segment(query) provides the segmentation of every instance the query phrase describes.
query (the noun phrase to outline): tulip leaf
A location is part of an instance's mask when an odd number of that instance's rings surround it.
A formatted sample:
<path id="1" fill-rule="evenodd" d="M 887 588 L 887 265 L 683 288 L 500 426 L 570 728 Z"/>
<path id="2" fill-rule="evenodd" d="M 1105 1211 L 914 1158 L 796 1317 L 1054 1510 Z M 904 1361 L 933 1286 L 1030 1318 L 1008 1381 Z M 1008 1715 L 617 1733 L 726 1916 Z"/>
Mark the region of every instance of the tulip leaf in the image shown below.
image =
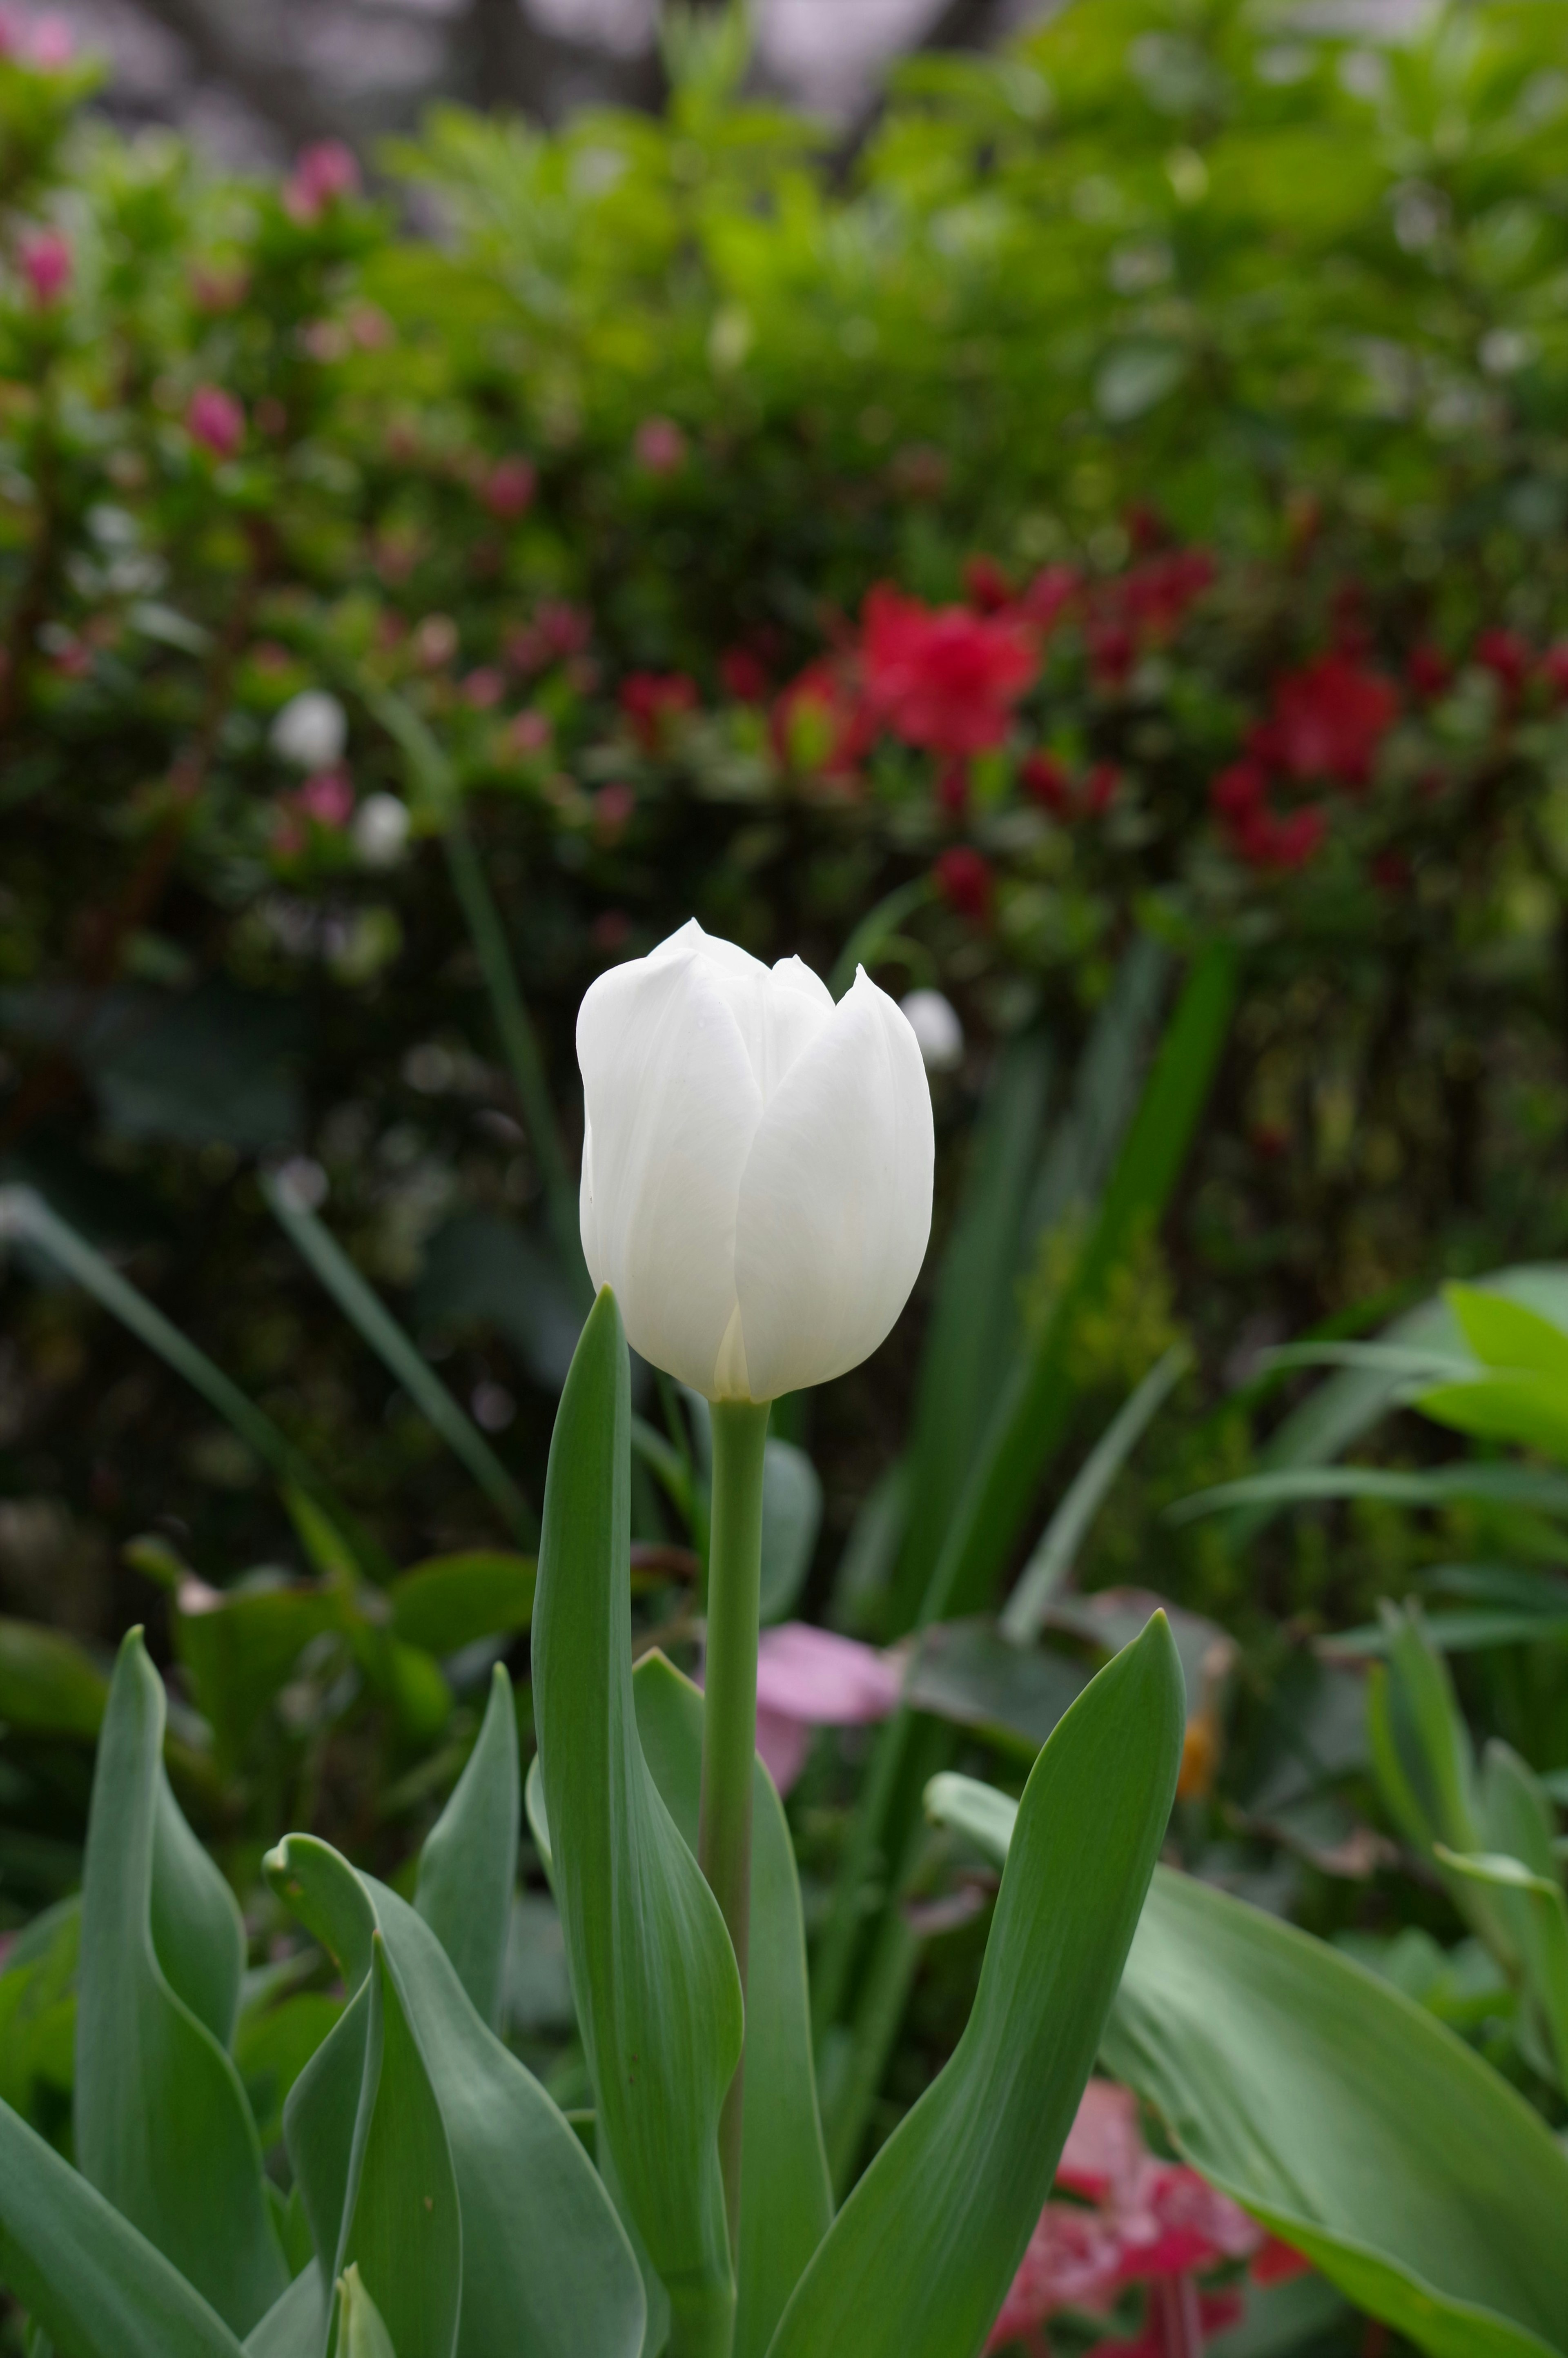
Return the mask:
<path id="1" fill-rule="evenodd" d="M 243 2347 L 245 2358 L 320 2358 L 329 2322 L 329 2309 L 319 2269 L 308 2265 L 246 2339 Z"/>
<path id="2" fill-rule="evenodd" d="M 492 1672 L 491 1694 L 477 1743 L 441 1817 L 427 1841 L 420 1861 L 416 1907 L 442 1944 L 480 2017 L 494 2032 L 500 2028 L 505 1960 L 521 1830 L 521 1788 L 516 1721 L 510 1677 L 499 1662 Z"/>
<path id="3" fill-rule="evenodd" d="M 448 1656 L 483 1638 L 528 1628 L 535 1594 L 535 1566 L 532 1557 L 493 1550 L 474 1550 L 430 1559 L 398 1574 L 387 1588 L 395 1637 L 438 1656 Z"/>
<path id="4" fill-rule="evenodd" d="M 74 2112 L 77 2158 L 83 2176 L 162 2252 L 236 2333 L 245 2332 L 271 2306 L 288 2280 L 265 2199 L 259 2141 L 242 2082 L 229 2053 L 243 1954 L 243 1933 L 234 1899 L 178 1813 L 161 1763 L 166 1711 L 163 1687 L 135 1629 L 121 1648 L 100 1740 L 87 1845 L 82 1903 Z"/>
<path id="5" fill-rule="evenodd" d="M 108 1685 L 97 1665 L 76 1642 L 63 1633 L 33 1623 L 0 1617 L 0 1718 L 16 1729 L 92 1742 L 97 1736 L 104 1709 Z"/>
<path id="6" fill-rule="evenodd" d="M 537 2083 L 481 2019 L 438 1937 L 415 1910 L 312 1837 L 296 1835 L 268 1857 L 268 1879 L 338 1961 L 354 1996 L 341 2021 L 302 2074 L 286 2110 L 286 2138 L 328 2275 L 351 2255 L 341 2225 L 352 2165 L 343 2122 L 352 2123 L 369 2088 L 368 1983 L 372 1941 L 381 1943 L 444 2130 L 461 2215 L 461 2299 L 457 2358 L 486 2358 L 516 2346 L 533 2358 L 639 2358 L 645 2320 L 642 2280 L 615 2211 L 569 2125 Z M 398 2346 L 416 2353 L 426 2345 L 406 2337 L 373 2267 L 359 2254 L 367 2281 Z"/>
<path id="7" fill-rule="evenodd" d="M 44 2126 L 36 2113 L 46 2091 L 70 2093 L 74 2074 L 73 2053 L 81 1911 L 79 1897 L 60 1900 L 34 1920 L 17 1935 L 0 1973 L 0 2099 L 34 2126 Z"/>
<path id="8" fill-rule="evenodd" d="M 1426 2010 L 1334 1949 L 1204 1883 L 1158 1869 L 1127 1966 L 1104 2054 L 1108 2069 L 1156 2107 L 1184 2158 L 1306 2257 L 1358 2305 L 1436 2358 L 1543 2358 L 1568 2346 L 1568 2158 L 1538 2115 L 1506 2081 Z"/>
<path id="9" fill-rule="evenodd" d="M 69 2358 L 240 2358 L 240 2344 L 232 2332 L 180 2272 L 126 2219 L 6 2105 L 0 2103 L 0 2279 Z"/>
<path id="10" fill-rule="evenodd" d="M 171 1624 L 175 1652 L 187 1673 L 196 1703 L 212 1727 L 216 1752 L 224 1768 L 236 1768 L 262 1715 L 288 1680 L 305 1647 L 344 1617 L 344 1599 L 329 1587 L 301 1583 L 272 1583 L 216 1591 L 188 1578 L 176 1590 Z"/>
<path id="11" fill-rule="evenodd" d="M 338 2285 L 328 2358 L 398 2358 L 382 2315 L 361 2278 L 357 2266 L 350 2265 Z"/>
<path id="12" fill-rule="evenodd" d="M 1434 1855 L 1451 1873 L 1477 1883 L 1509 1904 L 1528 1990 L 1543 2025 L 1560 2087 L 1568 2088 L 1568 1904 L 1553 1862 L 1550 1874 L 1536 1873 L 1514 1855 L 1484 1853 L 1463 1855 L 1439 1845 Z"/>
<path id="13" fill-rule="evenodd" d="M 831 2223 L 832 2199 L 816 2096 L 803 1917 L 793 1847 L 784 1810 L 761 1759 L 754 1763 L 752 1902 L 742 2140 L 742 2192 L 734 2358 L 762 2358 L 795 2285 Z M 640 1662 L 633 1679 L 638 1729 L 645 1758 L 665 1802 L 694 1856 L 697 1841 L 703 1717 L 702 1693 L 656 1651 Z"/>
<path id="14" fill-rule="evenodd" d="M 974 2358 L 999 2310 L 1041 2212 L 1099 2042 L 1173 1800 L 1185 1716 L 1181 1670 L 1164 1617 L 1159 1616 L 1075 1701 L 1043 1749 L 1024 1789 L 971 2017 L 950 2062 L 884 2145 L 848 2200 L 800 2282 L 771 2346 L 770 2358 L 818 2358 L 825 2351 L 853 2351 L 856 2358 Z"/>
<path id="15" fill-rule="evenodd" d="M 599 2141 L 673 2306 L 672 2358 L 729 2351 L 735 2294 L 716 2136 L 720 2105 L 740 2055 L 743 2017 L 738 1973 L 719 1909 L 654 1781 L 638 1737 L 630 1669 L 630 1412 L 628 1359 L 618 1307 L 606 1288 L 587 1320 L 561 1399 L 550 1451 L 533 1634 L 534 1684 L 541 1778 L 570 1979 L 597 2103 Z"/>

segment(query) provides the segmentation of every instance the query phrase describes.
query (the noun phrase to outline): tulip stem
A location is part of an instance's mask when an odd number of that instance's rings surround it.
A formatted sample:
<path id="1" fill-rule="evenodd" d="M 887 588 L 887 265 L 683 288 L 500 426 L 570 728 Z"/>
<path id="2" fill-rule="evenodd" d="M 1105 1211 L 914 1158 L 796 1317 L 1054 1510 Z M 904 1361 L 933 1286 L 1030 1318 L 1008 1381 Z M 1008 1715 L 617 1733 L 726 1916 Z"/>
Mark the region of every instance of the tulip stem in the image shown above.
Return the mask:
<path id="1" fill-rule="evenodd" d="M 705 1707 L 698 1846 L 699 1863 L 730 1931 L 744 1997 L 747 1979 L 750 1913 L 752 1789 L 755 1740 L 763 1460 L 770 1404 L 721 1401 L 712 1405 L 712 1483 L 708 1594 Z M 719 2148 L 731 2246 L 738 2246 L 741 2193 L 743 2052 L 720 2113 Z"/>

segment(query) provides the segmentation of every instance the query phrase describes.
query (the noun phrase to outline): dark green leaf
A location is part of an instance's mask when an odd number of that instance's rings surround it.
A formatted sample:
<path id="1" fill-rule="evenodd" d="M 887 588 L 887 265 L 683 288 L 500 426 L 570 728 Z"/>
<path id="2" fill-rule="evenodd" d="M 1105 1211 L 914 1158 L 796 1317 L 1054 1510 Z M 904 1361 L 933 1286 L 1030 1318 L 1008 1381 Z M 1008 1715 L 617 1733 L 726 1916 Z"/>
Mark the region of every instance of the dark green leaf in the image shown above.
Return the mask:
<path id="1" fill-rule="evenodd" d="M 0 1718 L 16 1728 L 91 1742 L 99 1735 L 109 1683 L 84 1650 L 67 1635 L 34 1623 L 0 1617 Z"/>
<path id="2" fill-rule="evenodd" d="M 527 1629 L 531 1621 L 536 1570 L 534 1558 L 492 1551 L 470 1551 L 427 1560 L 399 1574 L 388 1586 L 393 1631 L 398 1639 L 439 1657 L 449 1655 L 483 1638 Z"/>

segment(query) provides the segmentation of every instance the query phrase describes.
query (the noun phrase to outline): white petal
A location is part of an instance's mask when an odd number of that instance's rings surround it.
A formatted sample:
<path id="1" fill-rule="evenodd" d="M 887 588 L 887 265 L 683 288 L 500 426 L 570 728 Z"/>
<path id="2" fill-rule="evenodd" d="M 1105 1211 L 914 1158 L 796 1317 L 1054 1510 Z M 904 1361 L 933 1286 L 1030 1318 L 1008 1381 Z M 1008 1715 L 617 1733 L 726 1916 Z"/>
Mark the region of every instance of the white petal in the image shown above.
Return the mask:
<path id="1" fill-rule="evenodd" d="M 854 987 L 791 1066 L 762 1113 L 741 1184 L 735 1271 L 751 1397 L 761 1400 L 827 1379 L 860 1363 L 884 1338 L 909 1294 L 925 1252 L 931 1218 L 934 1137 L 929 1087 L 914 1032 L 894 1003 L 860 971 Z"/>
<path id="2" fill-rule="evenodd" d="M 585 1089 L 587 1126 L 580 1210 L 584 1254 L 594 1282 L 615 1288 L 630 1343 L 652 1362 L 700 1390 L 712 1392 L 719 1357 L 735 1316 L 734 1249 L 739 1184 L 763 1106 L 748 1055 L 708 958 L 694 946 L 679 952 L 667 943 L 652 957 L 614 968 L 592 985 L 579 1010 L 577 1041 Z M 732 1342 L 727 1359 L 732 1382 L 744 1365 Z"/>

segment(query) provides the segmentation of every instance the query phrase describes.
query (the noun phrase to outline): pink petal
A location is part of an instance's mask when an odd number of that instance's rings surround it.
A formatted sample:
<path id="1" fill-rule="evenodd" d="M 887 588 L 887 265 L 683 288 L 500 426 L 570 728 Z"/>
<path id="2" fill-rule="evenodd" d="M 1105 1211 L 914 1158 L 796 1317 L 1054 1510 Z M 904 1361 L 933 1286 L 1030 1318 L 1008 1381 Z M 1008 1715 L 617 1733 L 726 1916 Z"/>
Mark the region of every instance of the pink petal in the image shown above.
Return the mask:
<path id="1" fill-rule="evenodd" d="M 760 1643 L 757 1690 L 759 1710 L 816 1725 L 857 1725 L 885 1718 L 896 1708 L 901 1690 L 901 1672 L 880 1653 L 862 1643 L 809 1625 L 791 1623 L 763 1631 Z"/>
<path id="2" fill-rule="evenodd" d="M 1141 2132 L 1137 2101 L 1131 2091 L 1101 2078 L 1089 2080 L 1058 2164 L 1056 2182 L 1065 2190 L 1099 2202 L 1119 2192 L 1124 2201 L 1137 2182 L 1148 2157 Z"/>
<path id="3" fill-rule="evenodd" d="M 799 1777 L 810 1747 L 812 1730 L 805 1721 L 760 1707 L 757 1714 L 756 1747 L 780 1795 L 786 1794 Z"/>

